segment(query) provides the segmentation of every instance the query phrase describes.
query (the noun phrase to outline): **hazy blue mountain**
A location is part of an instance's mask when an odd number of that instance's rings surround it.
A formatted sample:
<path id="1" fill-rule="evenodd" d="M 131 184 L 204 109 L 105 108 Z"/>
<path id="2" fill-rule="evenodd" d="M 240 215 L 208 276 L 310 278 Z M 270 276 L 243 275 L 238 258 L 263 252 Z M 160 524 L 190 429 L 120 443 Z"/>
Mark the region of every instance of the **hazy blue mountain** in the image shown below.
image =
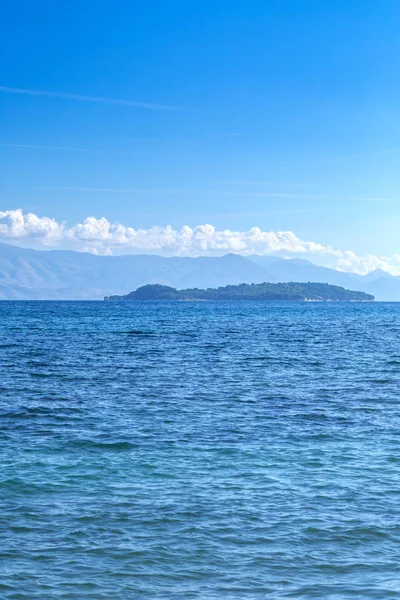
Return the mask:
<path id="1" fill-rule="evenodd" d="M 358 289 L 374 295 L 378 301 L 400 301 L 400 277 L 393 277 L 395 276 L 388 277 L 384 276 L 370 282 L 362 282 L 358 287 Z"/>
<path id="2" fill-rule="evenodd" d="M 389 273 L 380 269 L 375 269 L 375 270 L 371 272 L 366 275 L 361 277 L 364 282 L 371 282 L 376 280 L 380 278 L 393 278 L 393 276 Z"/>
<path id="3" fill-rule="evenodd" d="M 379 300 L 400 300 L 400 277 L 393 277 L 383 271 L 377 270 L 366 276 L 344 273 L 316 265 L 304 259 L 286 259 L 270 256 L 256 256 L 246 257 L 230 254 L 220 257 L 202 257 L 198 258 L 176 257 L 168 258 L 151 255 L 95 256 L 91 254 L 57 250 L 51 251 L 41 251 L 0 244 L 0 299 L 100 299 L 111 294 L 121 295 L 147 284 L 163 284 L 179 289 L 217 287 L 243 283 L 314 282 L 327 283 L 372 294 Z"/>
<path id="4" fill-rule="evenodd" d="M 305 259 L 284 259 L 276 257 L 260 256 L 249 256 L 248 259 L 266 269 L 275 280 L 283 282 L 297 281 L 304 282 L 309 281 L 333 284 L 347 287 L 356 285 L 360 280 L 360 276 L 348 273 L 344 273 L 324 267 L 316 265 Z"/>
<path id="5" fill-rule="evenodd" d="M 266 269 L 271 277 L 268 281 L 273 281 L 288 282 L 292 281 L 303 282 L 319 282 L 342 286 L 348 289 L 363 291 L 370 294 L 374 295 L 377 301 L 400 301 L 400 277 L 395 277 L 379 268 L 364 276 L 351 273 L 345 273 L 324 267 L 316 265 L 305 259 L 283 259 L 278 257 L 262 256 L 248 256 L 248 259 Z"/>
<path id="6" fill-rule="evenodd" d="M 159 283 L 179 288 L 186 287 L 210 287 L 247 282 L 262 283 L 266 278 L 265 270 L 241 256 L 231 254 L 217 258 L 202 257 L 198 258 L 172 257 L 168 258 L 150 255 L 100 256 L 70 251 L 39 251 L 0 244 L 0 299 L 100 299 L 111 293 L 123 293 L 149 283 Z"/>

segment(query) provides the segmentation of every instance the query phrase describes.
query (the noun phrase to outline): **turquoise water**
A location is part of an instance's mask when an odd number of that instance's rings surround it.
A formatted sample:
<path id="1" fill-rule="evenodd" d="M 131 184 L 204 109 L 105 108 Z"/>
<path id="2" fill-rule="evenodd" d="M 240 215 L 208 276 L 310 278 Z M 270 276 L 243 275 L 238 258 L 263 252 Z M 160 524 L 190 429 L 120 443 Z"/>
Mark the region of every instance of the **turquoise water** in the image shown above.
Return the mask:
<path id="1" fill-rule="evenodd" d="M 400 304 L 178 303 L 0 302 L 0 597 L 6 599 L 236 599 L 288 598 L 293 599 L 400 598 Z"/>

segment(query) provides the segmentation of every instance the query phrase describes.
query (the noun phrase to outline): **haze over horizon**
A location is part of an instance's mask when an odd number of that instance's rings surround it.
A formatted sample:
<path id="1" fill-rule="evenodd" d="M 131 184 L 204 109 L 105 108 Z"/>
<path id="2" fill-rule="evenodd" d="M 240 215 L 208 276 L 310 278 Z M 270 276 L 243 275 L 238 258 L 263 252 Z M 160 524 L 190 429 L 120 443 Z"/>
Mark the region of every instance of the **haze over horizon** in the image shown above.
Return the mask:
<path id="1" fill-rule="evenodd" d="M 142 253 L 185 256 L 223 255 L 227 253 L 296 256 L 342 271 L 366 274 L 377 268 L 400 275 L 400 255 L 397 242 L 400 223 L 399 170 L 400 76 L 395 59 L 400 49 L 397 27 L 400 9 L 395 0 L 323 3 L 314 0 L 261 3 L 158 1 L 145 5 L 116 0 L 111 7 L 108 2 L 56 6 L 51 0 L 43 0 L 30 7 L 18 1 L 6 8 L 0 89 L 2 128 L 0 136 L 1 181 L 0 242 L 39 249 L 64 248 L 101 254 Z"/>

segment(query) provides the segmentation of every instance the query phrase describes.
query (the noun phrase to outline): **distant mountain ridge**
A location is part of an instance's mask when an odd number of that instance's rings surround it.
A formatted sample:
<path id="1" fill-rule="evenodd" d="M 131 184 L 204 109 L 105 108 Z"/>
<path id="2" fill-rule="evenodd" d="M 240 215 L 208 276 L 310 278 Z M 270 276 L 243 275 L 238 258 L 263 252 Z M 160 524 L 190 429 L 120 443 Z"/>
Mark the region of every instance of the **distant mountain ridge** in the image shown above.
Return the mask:
<path id="1" fill-rule="evenodd" d="M 243 283 L 315 282 L 326 283 L 372 294 L 379 300 L 400 301 L 400 278 L 378 270 L 364 276 L 341 272 L 314 264 L 304 259 L 285 259 L 274 256 L 243 256 L 230 254 L 220 257 L 174 257 L 168 258 L 152 255 L 96 256 L 88 253 L 60 250 L 47 251 L 27 249 L 0 243 L 0 299 L 20 300 L 41 299 L 67 300 L 80 299 L 101 299 L 110 293 L 123 294 L 147 284 L 161 284 L 179 289 L 188 288 L 212 288 Z"/>

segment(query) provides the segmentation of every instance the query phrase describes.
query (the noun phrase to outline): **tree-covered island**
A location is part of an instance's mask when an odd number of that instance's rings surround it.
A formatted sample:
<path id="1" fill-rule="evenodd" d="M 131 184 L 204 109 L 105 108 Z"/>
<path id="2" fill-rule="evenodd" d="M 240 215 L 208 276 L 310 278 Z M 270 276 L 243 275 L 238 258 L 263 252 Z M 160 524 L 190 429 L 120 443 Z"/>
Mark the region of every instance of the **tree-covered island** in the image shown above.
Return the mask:
<path id="1" fill-rule="evenodd" d="M 290 282 L 288 283 L 269 283 L 230 285 L 224 287 L 203 289 L 188 289 L 178 290 L 172 287 L 158 284 L 142 286 L 126 295 L 116 295 L 105 297 L 105 300 L 116 301 L 297 301 L 330 302 L 370 302 L 374 300 L 374 296 L 360 291 L 351 291 L 341 287 L 324 283 L 302 283 Z"/>

